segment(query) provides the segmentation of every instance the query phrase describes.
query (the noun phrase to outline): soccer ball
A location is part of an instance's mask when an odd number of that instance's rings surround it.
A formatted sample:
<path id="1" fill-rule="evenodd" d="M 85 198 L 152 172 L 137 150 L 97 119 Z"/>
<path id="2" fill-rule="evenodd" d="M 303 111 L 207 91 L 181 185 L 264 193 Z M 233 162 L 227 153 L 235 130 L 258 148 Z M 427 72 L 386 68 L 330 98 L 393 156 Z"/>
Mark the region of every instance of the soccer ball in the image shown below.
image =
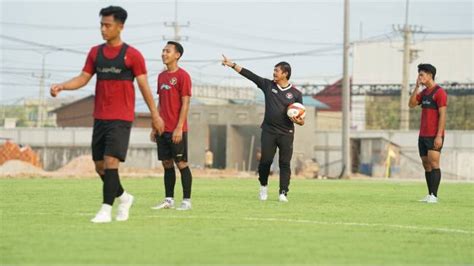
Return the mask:
<path id="1" fill-rule="evenodd" d="M 287 109 L 287 113 L 288 117 L 292 118 L 293 117 L 299 117 L 304 118 L 305 116 L 305 107 L 300 103 L 295 102 L 295 103 L 289 105 Z"/>

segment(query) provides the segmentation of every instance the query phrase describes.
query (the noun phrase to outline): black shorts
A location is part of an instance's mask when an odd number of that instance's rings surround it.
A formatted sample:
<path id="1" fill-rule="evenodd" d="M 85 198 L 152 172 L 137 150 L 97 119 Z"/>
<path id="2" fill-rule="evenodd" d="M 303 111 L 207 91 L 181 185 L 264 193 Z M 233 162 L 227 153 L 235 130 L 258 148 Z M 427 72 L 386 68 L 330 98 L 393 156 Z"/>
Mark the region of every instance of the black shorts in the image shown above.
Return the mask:
<path id="1" fill-rule="evenodd" d="M 156 139 L 158 154 L 158 160 L 162 161 L 167 160 L 173 160 L 176 162 L 187 162 L 187 132 L 183 132 L 182 139 L 180 143 L 176 144 L 172 142 L 172 132 L 165 132 L 160 136 L 156 135 Z"/>
<path id="2" fill-rule="evenodd" d="M 117 158 L 122 162 L 125 161 L 129 143 L 132 122 L 120 120 L 102 120 L 96 119 L 94 122 L 92 141 L 92 156 L 94 161 L 103 161 L 105 155 Z"/>
<path id="3" fill-rule="evenodd" d="M 418 146 L 420 158 L 428 155 L 428 151 L 431 150 L 441 152 L 444 142 L 444 137 L 442 137 L 442 144 L 440 148 L 439 149 L 435 149 L 434 146 L 434 141 L 435 137 L 419 137 L 418 142 Z"/>

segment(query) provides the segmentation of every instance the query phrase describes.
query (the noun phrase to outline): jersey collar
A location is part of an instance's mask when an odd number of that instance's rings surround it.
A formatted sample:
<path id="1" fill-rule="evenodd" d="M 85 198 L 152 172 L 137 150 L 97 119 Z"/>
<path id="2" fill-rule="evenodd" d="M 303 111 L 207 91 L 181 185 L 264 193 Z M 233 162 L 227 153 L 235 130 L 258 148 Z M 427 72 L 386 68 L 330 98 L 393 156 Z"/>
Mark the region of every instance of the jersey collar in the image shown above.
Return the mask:
<path id="1" fill-rule="evenodd" d="M 292 85 L 290 82 L 289 84 L 286 88 L 282 88 L 279 84 L 275 83 L 278 88 L 280 91 L 284 91 L 289 90 L 292 86 Z"/>

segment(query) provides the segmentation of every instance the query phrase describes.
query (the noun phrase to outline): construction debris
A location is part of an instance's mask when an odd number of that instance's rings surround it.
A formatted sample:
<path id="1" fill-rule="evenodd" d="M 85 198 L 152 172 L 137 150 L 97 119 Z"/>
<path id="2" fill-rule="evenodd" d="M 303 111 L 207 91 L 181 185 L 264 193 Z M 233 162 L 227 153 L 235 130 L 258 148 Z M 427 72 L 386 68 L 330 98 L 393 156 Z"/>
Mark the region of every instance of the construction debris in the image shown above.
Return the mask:
<path id="1" fill-rule="evenodd" d="M 37 153 L 32 150 L 30 146 L 21 147 L 15 143 L 9 140 L 7 140 L 4 144 L 0 146 L 0 165 L 2 165 L 6 162 L 12 160 L 17 160 L 25 162 L 37 167 L 42 168 L 40 158 Z"/>

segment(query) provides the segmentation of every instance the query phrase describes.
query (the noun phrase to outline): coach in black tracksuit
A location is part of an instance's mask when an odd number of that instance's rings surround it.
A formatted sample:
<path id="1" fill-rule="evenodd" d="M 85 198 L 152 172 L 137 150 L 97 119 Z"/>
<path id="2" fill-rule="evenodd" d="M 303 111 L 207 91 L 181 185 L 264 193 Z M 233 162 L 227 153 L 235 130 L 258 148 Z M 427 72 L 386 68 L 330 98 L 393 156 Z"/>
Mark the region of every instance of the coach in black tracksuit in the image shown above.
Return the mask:
<path id="1" fill-rule="evenodd" d="M 242 67 L 232 62 L 224 56 L 222 64 L 230 67 L 248 79 L 254 82 L 263 92 L 265 96 L 265 113 L 263 122 L 261 126 L 262 130 L 261 141 L 261 149 L 262 155 L 259 166 L 259 180 L 263 188 L 267 186 L 270 169 L 277 147 L 279 148 L 280 186 L 279 194 L 286 196 L 289 189 L 289 184 L 291 172 L 290 167 L 290 163 L 293 151 L 294 127 L 294 123 L 304 125 L 304 120 L 300 117 L 290 119 L 287 115 L 287 107 L 291 104 L 297 102 L 302 104 L 302 93 L 288 82 L 291 75 L 291 68 L 289 64 L 285 62 L 281 62 L 275 65 L 273 73 L 273 80 L 263 78 Z"/>

